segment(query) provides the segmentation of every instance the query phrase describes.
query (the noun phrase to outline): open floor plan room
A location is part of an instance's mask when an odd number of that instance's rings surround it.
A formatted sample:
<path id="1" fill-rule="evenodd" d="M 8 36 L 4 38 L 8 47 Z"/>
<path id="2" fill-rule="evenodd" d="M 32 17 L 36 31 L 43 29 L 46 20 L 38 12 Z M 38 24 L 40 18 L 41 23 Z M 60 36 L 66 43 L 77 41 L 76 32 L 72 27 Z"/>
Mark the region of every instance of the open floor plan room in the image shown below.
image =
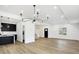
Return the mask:
<path id="1" fill-rule="evenodd" d="M 79 5 L 0 5 L 0 54 L 79 54 Z"/>

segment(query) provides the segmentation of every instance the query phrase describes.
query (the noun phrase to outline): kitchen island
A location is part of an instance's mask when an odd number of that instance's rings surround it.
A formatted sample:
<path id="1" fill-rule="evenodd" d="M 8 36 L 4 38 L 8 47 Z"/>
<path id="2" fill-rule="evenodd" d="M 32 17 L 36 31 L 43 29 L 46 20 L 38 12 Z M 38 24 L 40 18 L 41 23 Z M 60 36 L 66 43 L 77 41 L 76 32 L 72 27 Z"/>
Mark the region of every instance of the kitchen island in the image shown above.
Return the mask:
<path id="1" fill-rule="evenodd" d="M 14 43 L 15 45 L 15 35 L 0 35 L 0 45 L 5 44 Z"/>

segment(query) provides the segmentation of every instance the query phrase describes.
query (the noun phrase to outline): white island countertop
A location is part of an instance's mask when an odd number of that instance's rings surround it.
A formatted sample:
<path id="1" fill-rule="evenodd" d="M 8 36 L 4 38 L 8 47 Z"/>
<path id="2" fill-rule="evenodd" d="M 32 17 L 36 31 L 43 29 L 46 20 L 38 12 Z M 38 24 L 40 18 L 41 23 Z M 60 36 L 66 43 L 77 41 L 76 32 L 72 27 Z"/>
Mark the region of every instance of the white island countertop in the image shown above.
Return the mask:
<path id="1" fill-rule="evenodd" d="M 0 37 L 2 37 L 13 36 L 17 34 L 8 34 L 10 35 L 3 34 L 5 35 L 0 35 Z"/>

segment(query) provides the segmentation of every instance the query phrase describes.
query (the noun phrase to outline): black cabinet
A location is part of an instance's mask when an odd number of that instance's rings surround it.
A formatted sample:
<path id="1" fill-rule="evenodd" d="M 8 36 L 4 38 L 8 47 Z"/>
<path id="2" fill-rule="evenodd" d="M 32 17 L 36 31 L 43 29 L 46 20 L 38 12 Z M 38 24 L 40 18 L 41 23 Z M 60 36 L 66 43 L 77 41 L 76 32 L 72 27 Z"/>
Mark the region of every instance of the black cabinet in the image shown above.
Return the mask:
<path id="1" fill-rule="evenodd" d="M 12 36 L 8 36 L 4 37 L 0 37 L 0 45 L 3 44 L 15 43 L 14 42 L 14 37 Z"/>
<path id="2" fill-rule="evenodd" d="M 2 31 L 16 31 L 16 24 L 11 24 L 5 23 L 1 23 L 1 27 L 2 25 L 1 30 Z"/>

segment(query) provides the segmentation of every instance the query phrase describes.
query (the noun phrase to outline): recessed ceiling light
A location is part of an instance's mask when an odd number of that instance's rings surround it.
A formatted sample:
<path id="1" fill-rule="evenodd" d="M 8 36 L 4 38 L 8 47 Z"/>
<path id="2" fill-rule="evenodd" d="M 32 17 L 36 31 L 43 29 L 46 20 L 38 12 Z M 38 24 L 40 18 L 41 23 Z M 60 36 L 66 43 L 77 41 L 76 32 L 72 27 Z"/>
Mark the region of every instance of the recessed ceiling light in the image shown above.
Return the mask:
<path id="1" fill-rule="evenodd" d="M 54 6 L 54 9 L 57 9 L 57 6 Z"/>
<path id="2" fill-rule="evenodd" d="M 62 18 L 64 18 L 64 15 L 59 16 Z"/>

